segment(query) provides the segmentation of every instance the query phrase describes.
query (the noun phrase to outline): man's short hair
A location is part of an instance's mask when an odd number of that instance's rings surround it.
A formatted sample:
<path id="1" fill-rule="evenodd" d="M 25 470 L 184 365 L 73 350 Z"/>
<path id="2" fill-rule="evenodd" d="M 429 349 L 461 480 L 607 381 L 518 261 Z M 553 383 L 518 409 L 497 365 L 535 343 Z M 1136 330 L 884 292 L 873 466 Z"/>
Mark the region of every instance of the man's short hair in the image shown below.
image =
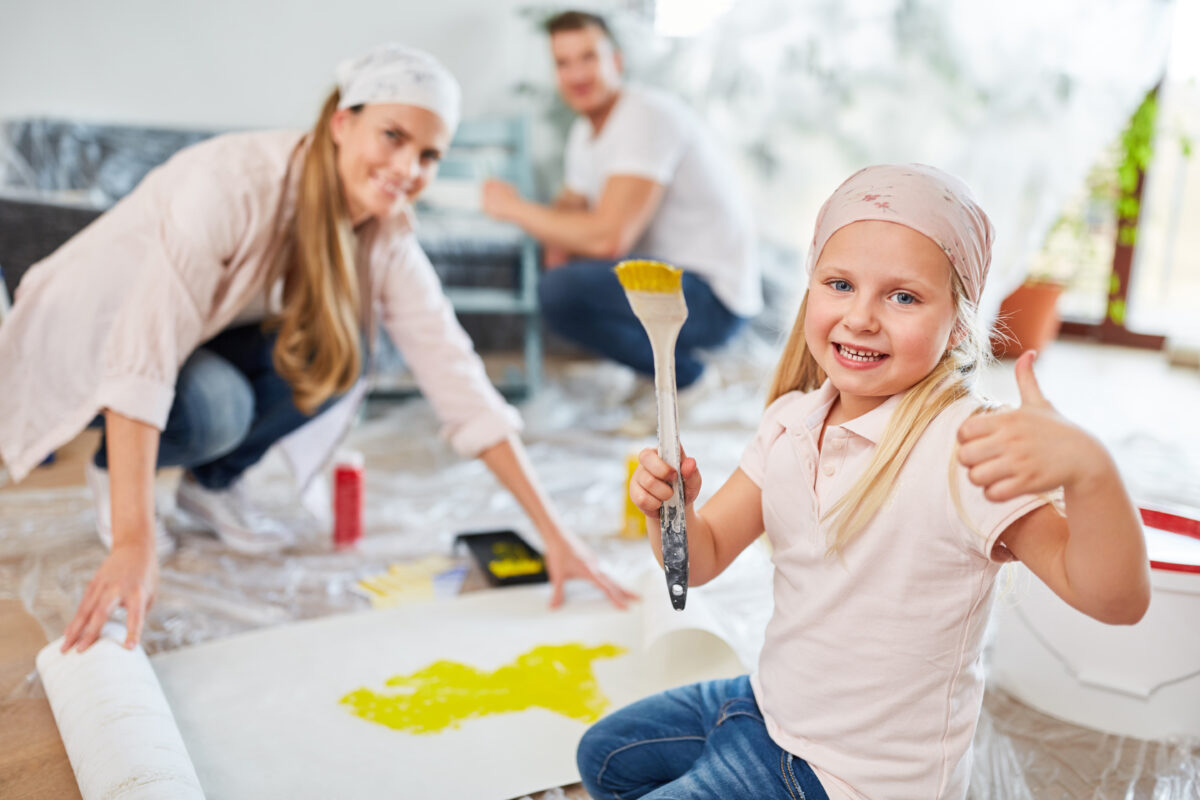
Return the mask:
<path id="1" fill-rule="evenodd" d="M 599 29 L 609 40 L 617 48 L 617 42 L 604 18 L 598 15 L 582 11 L 570 10 L 554 15 L 544 23 L 544 28 L 547 34 L 552 36 L 559 32 L 581 30 L 591 27 Z"/>

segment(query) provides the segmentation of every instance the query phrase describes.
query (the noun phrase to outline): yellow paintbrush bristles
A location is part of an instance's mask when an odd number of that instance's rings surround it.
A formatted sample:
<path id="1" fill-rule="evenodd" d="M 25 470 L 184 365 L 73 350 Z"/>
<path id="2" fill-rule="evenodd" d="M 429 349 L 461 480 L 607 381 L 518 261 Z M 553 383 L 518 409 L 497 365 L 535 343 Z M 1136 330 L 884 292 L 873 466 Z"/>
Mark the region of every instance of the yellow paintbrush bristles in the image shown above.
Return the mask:
<path id="1" fill-rule="evenodd" d="M 618 263 L 614 269 L 623 288 L 627 290 L 666 293 L 678 293 L 682 291 L 682 280 L 683 270 L 660 262 L 645 260 L 629 260 Z"/>

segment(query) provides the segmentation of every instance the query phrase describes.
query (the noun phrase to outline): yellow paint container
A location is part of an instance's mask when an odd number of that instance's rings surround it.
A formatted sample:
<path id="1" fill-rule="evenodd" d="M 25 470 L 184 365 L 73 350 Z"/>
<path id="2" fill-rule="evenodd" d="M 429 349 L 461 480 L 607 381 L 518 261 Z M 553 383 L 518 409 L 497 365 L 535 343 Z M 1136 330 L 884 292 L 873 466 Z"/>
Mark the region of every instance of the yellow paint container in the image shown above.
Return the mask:
<path id="1" fill-rule="evenodd" d="M 622 538 L 635 539 L 647 536 L 647 523 L 645 514 L 634 504 L 629 493 L 629 488 L 634 472 L 639 464 L 637 452 L 628 456 L 626 466 L 625 495 L 623 526 L 621 532 Z"/>

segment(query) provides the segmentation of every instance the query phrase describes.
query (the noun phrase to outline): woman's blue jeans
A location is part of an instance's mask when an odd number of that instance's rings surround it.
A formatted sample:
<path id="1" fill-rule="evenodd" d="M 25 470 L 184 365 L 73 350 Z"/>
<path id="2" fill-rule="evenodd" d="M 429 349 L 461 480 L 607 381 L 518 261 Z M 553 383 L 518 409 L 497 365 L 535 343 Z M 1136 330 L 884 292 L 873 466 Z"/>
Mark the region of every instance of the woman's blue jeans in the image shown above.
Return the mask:
<path id="1" fill-rule="evenodd" d="M 166 426 L 160 434 L 157 467 L 178 466 L 186 467 L 202 486 L 215 490 L 227 488 L 248 468 L 259 461 L 273 444 L 311 419 L 294 405 L 291 386 L 275 371 L 272 358 L 275 336 L 262 330 L 261 325 L 253 324 L 225 330 L 193 352 L 180 369 Z M 106 442 L 103 437 L 93 462 L 101 468 L 107 468 Z M 326 410 L 337 398 L 331 398 L 315 412 Z"/>
<path id="2" fill-rule="evenodd" d="M 747 675 L 738 678 L 693 684 L 648 697 L 602 719 L 586 732 L 577 749 L 577 763 L 585 788 L 596 800 L 773 800 L 828 800 L 827 795 L 807 763 L 777 746 L 767 732 Z"/>
<path id="3" fill-rule="evenodd" d="M 619 262 L 608 260 L 578 260 L 542 273 L 539 284 L 539 295 L 542 314 L 550 330 L 592 351 L 628 366 L 645 375 L 653 375 L 653 357 L 648 336 L 633 312 L 612 268 Z M 676 350 L 676 377 L 679 388 L 689 386 L 699 378 L 705 367 L 697 351 L 721 346 L 740 329 L 746 320 L 732 313 L 718 300 L 706 281 L 686 271 L 683 277 L 683 292 L 688 309 L 688 317 L 679 335 Z"/>

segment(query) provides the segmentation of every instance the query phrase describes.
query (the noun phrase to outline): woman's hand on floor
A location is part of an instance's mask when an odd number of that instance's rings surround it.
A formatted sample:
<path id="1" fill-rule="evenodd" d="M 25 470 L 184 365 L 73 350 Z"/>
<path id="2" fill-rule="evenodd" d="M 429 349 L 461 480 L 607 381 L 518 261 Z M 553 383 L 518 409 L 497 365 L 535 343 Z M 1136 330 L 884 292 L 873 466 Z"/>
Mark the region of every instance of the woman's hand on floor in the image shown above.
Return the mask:
<path id="1" fill-rule="evenodd" d="M 158 584 L 158 565 L 154 550 L 152 536 L 146 544 L 138 543 L 116 545 L 99 567 L 87 588 L 76 614 L 64 633 L 62 648 L 63 653 L 76 645 L 79 652 L 85 651 L 98 639 L 103 626 L 117 606 L 124 606 L 127 612 L 125 648 L 132 649 L 140 639 L 146 612 L 152 604 Z"/>
<path id="2" fill-rule="evenodd" d="M 624 608 L 628 601 L 638 597 L 619 586 L 599 569 L 594 555 L 588 547 L 562 525 L 548 498 L 537 481 L 523 446 L 515 434 L 510 434 L 478 455 L 502 484 L 507 488 L 529 516 L 545 543 L 544 559 L 553 590 L 550 606 L 555 609 L 563 603 L 566 580 L 575 579 L 589 580 L 600 588 L 618 608 Z"/>
<path id="3" fill-rule="evenodd" d="M 630 601 L 638 599 L 637 595 L 623 588 L 599 569 L 594 553 L 572 533 L 563 533 L 555 537 L 545 537 L 545 562 L 553 590 L 550 606 L 554 608 L 560 607 L 564 600 L 565 582 L 574 579 L 586 579 L 599 587 L 616 607 L 624 609 Z"/>

